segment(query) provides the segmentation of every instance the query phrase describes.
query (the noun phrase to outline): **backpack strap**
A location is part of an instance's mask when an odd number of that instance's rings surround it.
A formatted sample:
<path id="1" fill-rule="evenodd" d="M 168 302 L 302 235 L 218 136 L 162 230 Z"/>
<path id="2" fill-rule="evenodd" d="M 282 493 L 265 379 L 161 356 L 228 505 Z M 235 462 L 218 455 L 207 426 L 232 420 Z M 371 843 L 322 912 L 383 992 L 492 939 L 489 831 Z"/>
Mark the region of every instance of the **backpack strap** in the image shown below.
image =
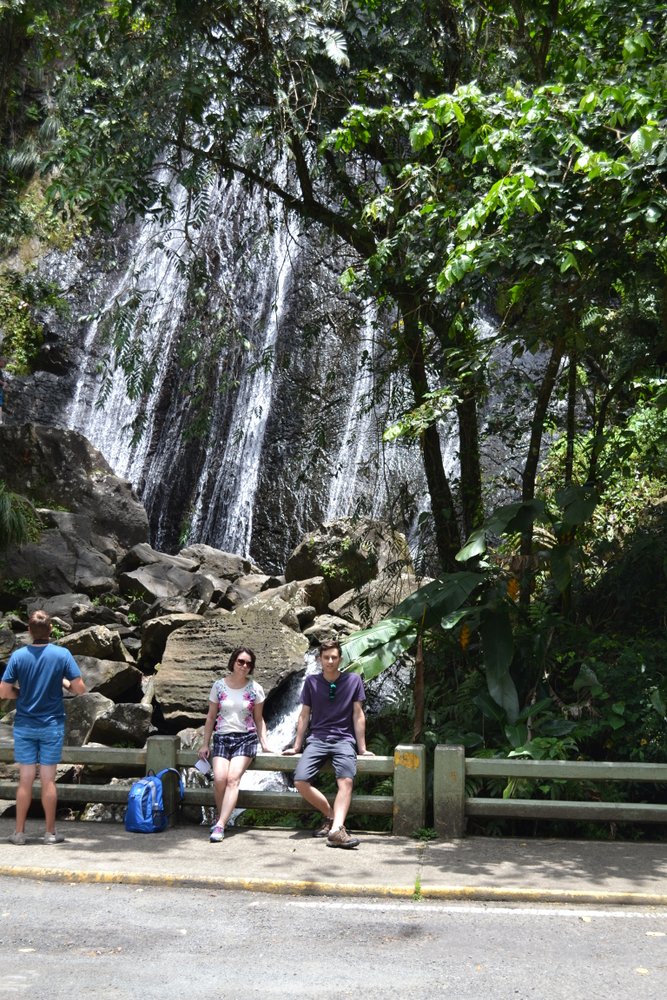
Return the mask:
<path id="1" fill-rule="evenodd" d="M 156 778 L 161 779 L 165 774 L 169 773 L 173 773 L 178 778 L 179 784 L 180 799 L 183 800 L 184 796 L 184 785 L 182 776 L 180 772 L 176 769 L 172 767 L 168 767 L 158 772 L 155 776 Z"/>

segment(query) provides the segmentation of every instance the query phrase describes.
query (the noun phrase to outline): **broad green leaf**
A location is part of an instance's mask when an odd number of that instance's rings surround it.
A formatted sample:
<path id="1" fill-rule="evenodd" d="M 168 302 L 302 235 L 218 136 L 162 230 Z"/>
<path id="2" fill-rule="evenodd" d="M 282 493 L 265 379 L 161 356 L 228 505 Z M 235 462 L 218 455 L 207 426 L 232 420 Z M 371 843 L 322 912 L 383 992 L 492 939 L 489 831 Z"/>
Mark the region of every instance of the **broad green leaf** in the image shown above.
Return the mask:
<path id="1" fill-rule="evenodd" d="M 410 619 L 414 622 L 422 622 L 425 627 L 439 624 L 441 620 L 459 609 L 475 590 L 485 579 L 484 575 L 468 572 L 460 572 L 446 575 L 420 588 L 400 603 L 392 612 L 392 619 L 397 620 Z"/>
<path id="2" fill-rule="evenodd" d="M 549 550 L 547 554 L 551 575 L 554 583 L 560 593 L 564 593 L 570 584 L 572 579 L 572 574 L 575 564 L 575 557 L 576 549 L 568 545 L 560 545 Z"/>
<path id="3" fill-rule="evenodd" d="M 367 653 L 377 649 L 390 642 L 399 636 L 414 630 L 414 620 L 407 616 L 386 618 L 377 624 L 365 630 L 355 633 L 342 643 L 344 655 L 349 662 L 355 661 Z"/>
<path id="4" fill-rule="evenodd" d="M 388 642 L 384 645 L 359 656 L 350 663 L 349 669 L 363 676 L 365 680 L 371 680 L 389 667 L 415 643 L 417 638 L 417 629 L 413 629 Z"/>
<path id="5" fill-rule="evenodd" d="M 456 561 L 464 562 L 473 557 L 483 554 L 486 549 L 486 540 L 487 534 L 494 535 L 526 531 L 535 520 L 543 519 L 545 515 L 545 507 L 543 502 L 538 500 L 525 501 L 503 506 L 494 511 L 485 521 L 483 526 L 472 533 L 467 543 L 456 555 Z"/>
<path id="6" fill-rule="evenodd" d="M 510 673 L 510 667 L 514 654 L 514 642 L 508 613 L 506 607 L 498 606 L 493 610 L 488 611 L 481 617 L 479 630 L 481 635 L 488 690 L 492 698 L 504 709 L 509 723 L 515 723 L 519 713 L 519 702 L 517 690 Z"/>
<path id="7" fill-rule="evenodd" d="M 576 692 L 582 690 L 590 690 L 592 694 L 597 695 L 603 692 L 603 688 L 598 679 L 594 671 L 587 664 L 582 664 L 578 675 L 573 682 L 573 690 Z"/>
<path id="8" fill-rule="evenodd" d="M 652 706 L 659 715 L 664 719 L 667 715 L 667 706 L 661 693 L 657 687 L 653 687 L 650 692 L 650 701 Z"/>
<path id="9" fill-rule="evenodd" d="M 431 145 L 434 139 L 434 133 L 430 124 L 426 121 L 420 122 L 411 129 L 409 134 L 411 146 L 415 151 L 419 151 Z"/>
<path id="10" fill-rule="evenodd" d="M 593 487 L 573 484 L 557 492 L 556 499 L 559 506 L 563 511 L 563 524 L 567 526 L 576 526 L 586 523 L 591 517 L 598 501 L 597 493 Z"/>
<path id="11" fill-rule="evenodd" d="M 482 528 L 474 531 L 470 536 L 467 543 L 456 555 L 456 561 L 463 562 L 482 554 L 486 551 L 486 530 Z"/>

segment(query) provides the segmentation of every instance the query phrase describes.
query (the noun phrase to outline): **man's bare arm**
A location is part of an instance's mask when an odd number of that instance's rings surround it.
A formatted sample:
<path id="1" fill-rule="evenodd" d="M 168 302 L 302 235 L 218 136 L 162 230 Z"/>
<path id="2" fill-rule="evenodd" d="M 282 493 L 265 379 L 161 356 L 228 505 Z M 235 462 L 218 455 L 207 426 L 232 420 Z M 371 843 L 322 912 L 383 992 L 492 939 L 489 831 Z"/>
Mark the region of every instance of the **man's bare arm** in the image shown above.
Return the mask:
<path id="1" fill-rule="evenodd" d="M 300 753 L 302 750 L 306 732 L 307 732 L 311 711 L 310 707 L 306 705 L 302 705 L 301 711 L 298 718 L 296 735 L 293 746 L 283 751 L 283 753 L 288 755 Z"/>
<path id="2" fill-rule="evenodd" d="M 353 725 L 357 747 L 357 751 L 359 755 L 374 755 L 372 751 L 368 750 L 366 746 L 366 737 L 365 714 L 361 702 L 357 701 L 353 703 Z"/>
<path id="3" fill-rule="evenodd" d="M 11 683 L 2 681 L 0 684 L 0 700 L 15 700 L 18 696 L 20 690 Z"/>

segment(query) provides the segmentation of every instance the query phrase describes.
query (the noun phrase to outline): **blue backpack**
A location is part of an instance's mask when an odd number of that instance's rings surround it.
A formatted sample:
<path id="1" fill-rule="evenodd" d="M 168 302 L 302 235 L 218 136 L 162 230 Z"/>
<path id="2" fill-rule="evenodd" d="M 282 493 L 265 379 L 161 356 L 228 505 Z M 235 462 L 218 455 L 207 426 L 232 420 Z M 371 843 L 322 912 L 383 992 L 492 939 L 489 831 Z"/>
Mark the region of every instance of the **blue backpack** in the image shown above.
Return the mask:
<path id="1" fill-rule="evenodd" d="M 176 775 L 179 781 L 180 798 L 182 802 L 184 795 L 184 787 L 182 778 L 179 772 L 173 768 L 166 768 L 155 774 L 150 772 L 146 777 L 135 782 L 130 788 L 125 818 L 125 829 L 130 832 L 149 833 L 160 832 L 166 829 L 169 819 L 164 806 L 162 776 L 170 772 Z"/>

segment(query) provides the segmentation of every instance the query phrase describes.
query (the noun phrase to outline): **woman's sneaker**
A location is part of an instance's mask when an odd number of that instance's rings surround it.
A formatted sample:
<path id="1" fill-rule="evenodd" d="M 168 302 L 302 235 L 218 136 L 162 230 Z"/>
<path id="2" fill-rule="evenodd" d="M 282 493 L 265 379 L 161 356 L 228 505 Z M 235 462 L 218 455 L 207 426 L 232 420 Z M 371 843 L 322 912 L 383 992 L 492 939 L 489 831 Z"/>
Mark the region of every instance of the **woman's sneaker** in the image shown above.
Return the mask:
<path id="1" fill-rule="evenodd" d="M 8 841 L 13 844 L 17 846 L 24 846 L 26 843 L 26 838 L 25 833 L 21 832 L 14 832 L 8 837 Z"/>
<path id="2" fill-rule="evenodd" d="M 213 828 L 210 834 L 210 842 L 215 843 L 221 842 L 224 838 L 224 828 L 216 824 Z"/>
<path id="3" fill-rule="evenodd" d="M 339 829 L 327 835 L 327 846 L 347 849 L 356 848 L 360 842 L 358 838 L 353 837 L 348 834 L 344 826 L 341 826 Z"/>
<path id="4" fill-rule="evenodd" d="M 61 843 L 63 843 L 65 839 L 61 833 L 55 832 L 45 832 L 43 840 L 44 844 L 51 845 Z"/>

